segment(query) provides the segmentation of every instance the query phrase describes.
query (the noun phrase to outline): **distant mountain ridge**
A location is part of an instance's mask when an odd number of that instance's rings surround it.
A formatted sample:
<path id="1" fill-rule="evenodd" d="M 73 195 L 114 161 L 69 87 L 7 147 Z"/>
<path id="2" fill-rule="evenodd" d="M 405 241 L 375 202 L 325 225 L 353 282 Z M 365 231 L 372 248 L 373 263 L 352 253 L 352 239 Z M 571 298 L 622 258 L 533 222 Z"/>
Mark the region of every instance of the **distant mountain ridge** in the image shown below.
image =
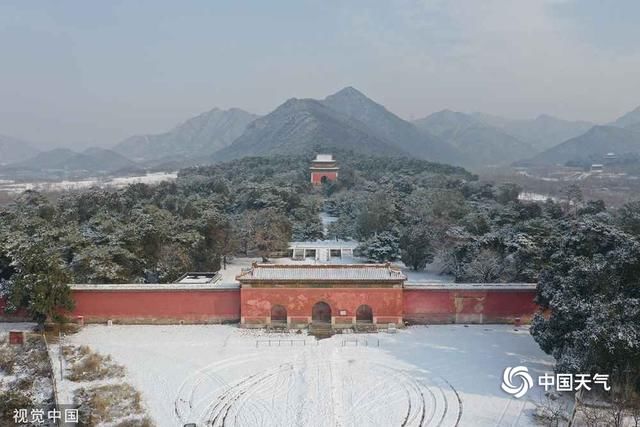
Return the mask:
<path id="1" fill-rule="evenodd" d="M 110 173 L 126 169 L 137 168 L 137 164 L 125 157 L 111 150 L 95 147 L 87 149 L 80 153 L 66 148 L 59 148 L 38 153 L 33 157 L 24 161 L 11 164 L 5 167 L 4 170 L 25 171 L 65 171 L 74 172 L 85 171 L 91 173 Z"/>
<path id="2" fill-rule="evenodd" d="M 472 116 L 482 122 L 495 127 L 512 136 L 530 144 L 536 151 L 541 151 L 561 143 L 569 139 L 580 135 L 589 130 L 595 124 L 587 121 L 574 121 L 566 120 L 545 114 L 541 114 L 534 119 L 512 119 L 480 113 L 473 113 Z"/>
<path id="3" fill-rule="evenodd" d="M 40 151 L 28 142 L 20 139 L 4 135 L 0 135 L 0 166 L 25 160 L 37 154 Z"/>
<path id="4" fill-rule="evenodd" d="M 569 162 L 584 163 L 601 163 L 607 153 L 611 152 L 615 153 L 619 156 L 627 154 L 640 154 L 640 132 L 633 131 L 628 129 L 611 126 L 595 126 L 584 134 L 569 140 L 559 145 L 549 149 L 531 159 L 530 162 L 536 164 L 565 164 Z"/>
<path id="5" fill-rule="evenodd" d="M 580 164 L 601 163 L 607 153 L 614 153 L 620 158 L 624 158 L 626 154 L 634 156 L 640 154 L 640 107 L 622 116 L 608 125 L 594 126 L 584 133 L 548 149 L 534 157 L 521 163 L 546 164 L 560 164 L 575 163 Z"/>
<path id="6" fill-rule="evenodd" d="M 348 118 L 316 100 L 291 98 L 270 113 L 252 122 L 243 134 L 229 146 L 214 154 L 212 158 L 216 160 L 226 160 L 249 156 L 263 156 L 289 154 L 304 154 L 335 149 L 359 151 L 367 150 L 371 153 L 389 155 L 410 154 L 406 152 L 401 152 L 394 146 L 370 133 L 362 123 Z"/>
<path id="7" fill-rule="evenodd" d="M 270 113 L 258 119 L 249 125 L 245 133 L 229 146 L 216 153 L 213 157 L 219 161 L 251 155 L 301 154 L 336 149 L 372 154 L 415 157 L 428 160 L 460 164 L 461 157 L 457 151 L 434 136 L 422 133 L 412 124 L 400 118 L 352 87 L 348 87 L 322 100 L 306 99 L 290 99 Z"/>
<path id="8" fill-rule="evenodd" d="M 474 167 L 503 165 L 525 157 L 530 156 L 537 151 L 529 144 L 479 120 L 468 114 L 448 110 L 444 110 L 413 122 L 418 128 L 431 133 L 435 135 L 458 150 L 462 155 L 463 165 Z"/>
<path id="9" fill-rule="evenodd" d="M 219 150 L 229 145 L 244 132 L 248 124 L 255 120 L 258 116 L 236 108 L 225 110 L 215 108 L 188 120 L 166 133 L 151 135 L 141 135 L 133 136 L 121 142 L 114 147 L 115 151 L 138 162 L 144 162 L 183 159 L 194 159 L 206 157 Z"/>
<path id="10" fill-rule="evenodd" d="M 597 126 L 585 121 L 569 121 L 543 114 L 533 119 L 512 119 L 481 113 L 467 113 L 443 110 L 413 122 L 404 120 L 353 87 L 349 86 L 321 100 L 291 98 L 263 117 L 235 108 L 224 110 L 216 108 L 189 119 L 165 133 L 133 136 L 115 145 L 113 150 L 89 149 L 79 153 L 63 148 L 42 153 L 28 144 L 14 138 L 0 136 L 0 165 L 3 170 L 73 170 L 103 173 L 121 169 L 168 168 L 175 169 L 201 163 L 222 161 L 248 156 L 262 156 L 316 153 L 322 151 L 354 152 L 391 156 L 405 156 L 473 168 L 531 162 L 559 163 L 581 159 L 598 158 L 603 152 L 636 153 L 636 138 L 640 130 L 640 106 L 606 126 Z"/>
<path id="11" fill-rule="evenodd" d="M 418 157 L 436 161 L 445 161 L 458 163 L 461 161 L 460 154 L 454 149 L 429 132 L 422 132 L 413 124 L 402 119 L 388 110 L 382 105 L 375 102 L 353 87 L 349 86 L 332 95 L 328 96 L 321 102 L 332 109 L 364 124 L 372 133 L 396 147 L 399 151 L 411 153 Z"/>
<path id="12" fill-rule="evenodd" d="M 638 107 L 620 117 L 610 124 L 611 126 L 627 128 L 632 128 L 630 127 L 637 128 L 640 124 L 640 105 Z"/>

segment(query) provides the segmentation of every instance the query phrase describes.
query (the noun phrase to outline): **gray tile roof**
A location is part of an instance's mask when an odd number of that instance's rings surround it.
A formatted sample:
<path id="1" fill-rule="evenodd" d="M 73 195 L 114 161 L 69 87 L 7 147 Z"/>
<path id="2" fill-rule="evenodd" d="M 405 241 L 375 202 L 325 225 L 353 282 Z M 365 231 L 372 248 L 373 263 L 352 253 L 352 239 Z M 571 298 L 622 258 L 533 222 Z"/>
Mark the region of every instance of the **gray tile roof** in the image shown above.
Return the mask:
<path id="1" fill-rule="evenodd" d="M 358 242 L 349 240 L 317 240 L 315 241 L 294 241 L 289 243 L 289 249 L 314 249 L 319 248 L 342 249 L 354 249 L 358 246 Z"/>
<path id="2" fill-rule="evenodd" d="M 276 264 L 254 264 L 252 268 L 243 272 L 237 276 L 237 280 L 242 281 L 246 280 L 303 281 L 394 281 L 405 280 L 406 278 L 400 270 L 391 267 L 387 264 L 349 264 L 327 265 L 308 265 L 300 264 L 296 265 Z"/>

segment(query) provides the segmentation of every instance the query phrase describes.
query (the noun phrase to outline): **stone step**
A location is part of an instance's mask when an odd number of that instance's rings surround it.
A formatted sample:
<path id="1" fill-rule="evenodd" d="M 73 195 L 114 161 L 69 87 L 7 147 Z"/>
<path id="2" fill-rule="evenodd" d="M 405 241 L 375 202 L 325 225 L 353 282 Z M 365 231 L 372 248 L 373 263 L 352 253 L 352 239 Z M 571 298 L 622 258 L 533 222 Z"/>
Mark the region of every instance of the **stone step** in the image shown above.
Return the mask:
<path id="1" fill-rule="evenodd" d="M 331 324 L 323 323 L 312 323 L 309 327 L 309 333 L 319 338 L 324 338 L 332 336 L 334 333 L 334 331 Z"/>

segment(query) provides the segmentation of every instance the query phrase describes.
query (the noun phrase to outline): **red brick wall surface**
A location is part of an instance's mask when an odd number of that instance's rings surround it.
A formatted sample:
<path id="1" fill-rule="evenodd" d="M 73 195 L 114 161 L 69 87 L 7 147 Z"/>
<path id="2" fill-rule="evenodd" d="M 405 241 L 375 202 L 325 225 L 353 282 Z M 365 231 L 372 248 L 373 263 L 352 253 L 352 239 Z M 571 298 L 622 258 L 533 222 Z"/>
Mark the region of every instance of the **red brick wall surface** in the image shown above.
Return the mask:
<path id="1" fill-rule="evenodd" d="M 0 297 L 0 321 L 12 322 L 17 321 L 23 322 L 24 321 L 30 321 L 31 318 L 27 312 L 23 309 L 18 310 L 13 313 L 5 313 L 5 308 L 7 304 L 5 299 L 2 297 Z"/>
<path id="2" fill-rule="evenodd" d="M 535 290 L 453 290 L 405 289 L 403 295 L 403 303 L 404 319 L 412 323 L 509 323 L 518 318 L 527 323 L 538 308 L 534 302 Z"/>
<path id="3" fill-rule="evenodd" d="M 193 290 L 149 291 L 84 291 L 78 290 L 72 291 L 76 306 L 70 316 L 83 316 L 85 322 L 102 322 L 110 319 L 116 322 L 131 323 L 177 323 L 181 320 L 191 323 L 211 323 L 239 321 L 240 317 L 240 293 L 238 289 L 228 290 Z"/>
<path id="4" fill-rule="evenodd" d="M 279 304 L 287 308 L 287 317 L 311 317 L 313 305 L 320 301 L 326 302 L 330 305 L 333 317 L 338 317 L 340 321 L 344 322 L 346 317 L 354 317 L 359 306 L 363 304 L 369 305 L 372 309 L 373 317 L 382 316 L 397 318 L 402 316 L 403 303 L 401 288 L 284 288 L 241 288 L 241 309 L 242 315 L 245 319 L 270 317 L 271 306 Z M 347 313 L 341 314 L 343 310 Z"/>
<path id="5" fill-rule="evenodd" d="M 337 172 L 312 172 L 311 175 L 311 182 L 314 184 L 320 184 L 323 176 L 325 176 L 326 177 L 328 181 L 336 181 L 337 179 Z"/>

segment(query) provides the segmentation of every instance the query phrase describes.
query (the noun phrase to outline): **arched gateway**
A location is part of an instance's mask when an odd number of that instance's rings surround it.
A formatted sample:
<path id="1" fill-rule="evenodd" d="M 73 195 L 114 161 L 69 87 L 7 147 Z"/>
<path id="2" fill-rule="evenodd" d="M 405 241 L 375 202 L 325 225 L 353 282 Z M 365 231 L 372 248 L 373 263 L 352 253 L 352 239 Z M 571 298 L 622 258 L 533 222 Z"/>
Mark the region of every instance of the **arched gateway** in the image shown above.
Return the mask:
<path id="1" fill-rule="evenodd" d="M 287 311 L 285 307 L 281 305 L 273 305 L 271 309 L 271 323 L 287 323 Z"/>
<path id="2" fill-rule="evenodd" d="M 321 301 L 316 303 L 312 308 L 312 321 L 315 323 L 331 323 L 331 319 L 332 313 L 331 307 L 326 303 Z"/>
<path id="3" fill-rule="evenodd" d="M 244 270 L 235 278 L 240 282 L 241 314 L 242 325 L 248 327 L 260 327 L 278 316 L 270 311 L 276 304 L 282 304 L 287 310 L 288 327 L 294 329 L 310 327 L 317 332 L 330 332 L 334 330 L 353 329 L 356 323 L 364 330 L 368 326 L 378 322 L 383 328 L 391 323 L 402 326 L 403 312 L 403 285 L 406 278 L 400 270 L 388 264 L 305 264 L 301 263 L 289 264 L 253 263 L 251 269 Z M 318 258 L 323 259 L 331 249 L 339 249 L 330 244 L 313 247 L 321 252 Z M 308 248 L 294 246 L 293 250 L 298 254 Z M 339 255 L 331 253 L 331 258 Z"/>
<path id="4" fill-rule="evenodd" d="M 373 321 L 373 315 L 371 307 L 369 305 L 363 304 L 358 307 L 356 311 L 356 321 L 359 323 L 372 323 Z"/>

